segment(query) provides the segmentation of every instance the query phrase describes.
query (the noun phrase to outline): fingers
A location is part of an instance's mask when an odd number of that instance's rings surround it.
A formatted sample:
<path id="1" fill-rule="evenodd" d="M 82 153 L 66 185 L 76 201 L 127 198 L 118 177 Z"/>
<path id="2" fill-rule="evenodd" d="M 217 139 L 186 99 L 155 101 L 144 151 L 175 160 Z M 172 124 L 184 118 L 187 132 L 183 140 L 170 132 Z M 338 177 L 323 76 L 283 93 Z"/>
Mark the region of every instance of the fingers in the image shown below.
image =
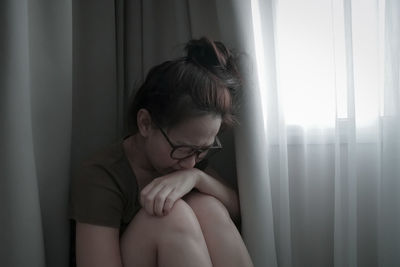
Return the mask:
<path id="1" fill-rule="evenodd" d="M 159 187 L 160 185 L 157 184 L 155 180 L 152 181 L 152 182 L 142 189 L 142 190 L 140 194 L 140 200 L 141 204 L 144 209 L 149 215 L 153 216 L 155 215 L 154 210 L 154 198 L 157 193 L 160 190 L 153 190 Z"/>
<path id="2" fill-rule="evenodd" d="M 164 216 L 170 212 L 175 202 L 180 198 L 192 190 L 195 185 L 196 181 L 196 176 L 186 172 L 181 171 L 177 171 L 177 172 L 161 177 L 156 178 L 146 186 L 143 189 L 140 194 L 140 201 L 142 206 L 149 215 L 154 216 Z"/>
<path id="3" fill-rule="evenodd" d="M 163 216 L 168 214 L 169 213 L 165 211 L 165 202 L 167 197 L 173 190 L 174 189 L 169 187 L 165 187 L 160 191 L 158 192 L 154 198 L 154 213 L 158 216 Z"/>
<path id="4" fill-rule="evenodd" d="M 167 185 L 158 184 L 154 181 L 147 186 L 141 191 L 140 198 L 142 206 L 149 215 L 156 216 L 163 216 L 168 214 L 172 207 L 175 202 L 178 198 L 174 192 L 174 187 Z"/>
<path id="5" fill-rule="evenodd" d="M 180 198 L 179 194 L 177 194 L 176 190 L 172 190 L 168 196 L 166 197 L 164 205 L 164 214 L 167 215 L 171 210 L 175 202 Z"/>

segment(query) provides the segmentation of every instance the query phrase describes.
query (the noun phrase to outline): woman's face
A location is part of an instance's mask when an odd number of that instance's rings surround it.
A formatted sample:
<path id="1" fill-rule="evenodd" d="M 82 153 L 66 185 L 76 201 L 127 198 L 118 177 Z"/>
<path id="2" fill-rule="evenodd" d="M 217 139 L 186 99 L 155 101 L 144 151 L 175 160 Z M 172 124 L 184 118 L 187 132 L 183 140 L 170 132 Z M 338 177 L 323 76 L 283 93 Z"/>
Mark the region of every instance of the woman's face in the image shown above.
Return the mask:
<path id="1" fill-rule="evenodd" d="M 183 145 L 187 146 L 206 147 L 212 145 L 214 142 L 221 125 L 221 120 L 220 116 L 212 115 L 210 114 L 192 118 L 172 128 L 167 129 L 163 129 L 172 144 L 176 146 Z M 164 136 L 159 128 L 153 127 L 150 135 L 147 141 L 146 152 L 151 165 L 161 176 L 177 170 L 193 168 L 196 163 L 197 156 L 195 154 L 185 159 L 180 160 L 172 159 L 170 155 L 172 150 L 172 148 L 166 137 Z"/>

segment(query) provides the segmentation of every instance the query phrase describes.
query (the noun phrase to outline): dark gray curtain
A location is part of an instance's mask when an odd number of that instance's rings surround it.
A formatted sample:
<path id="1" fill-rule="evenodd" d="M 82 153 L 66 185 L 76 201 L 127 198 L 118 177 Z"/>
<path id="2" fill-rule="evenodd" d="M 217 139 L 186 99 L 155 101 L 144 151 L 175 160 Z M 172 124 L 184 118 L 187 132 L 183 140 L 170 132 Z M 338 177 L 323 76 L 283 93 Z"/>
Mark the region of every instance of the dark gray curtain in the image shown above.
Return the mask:
<path id="1" fill-rule="evenodd" d="M 220 35 L 215 2 L 211 0 L 193 1 L 183 0 L 83 1 L 23 0 L 19 1 L 5 0 L 0 3 L 0 148 L 0 266 L 8 267 L 31 266 L 68 266 L 70 232 L 67 215 L 69 179 L 81 161 L 97 150 L 121 137 L 126 132 L 125 114 L 129 97 L 140 83 L 151 66 L 181 54 L 183 46 L 189 39 L 205 35 L 218 40 Z M 227 177 L 235 177 L 232 138 L 229 133 L 224 136 L 226 151 L 217 158 L 217 168 Z M 220 168 L 226 164 L 230 164 L 233 168 Z"/>
<path id="2" fill-rule="evenodd" d="M 67 1 L 10 1 L 0 2 L 0 51 L 1 55 L 0 82 L 0 215 L 0 266 L 45 266 L 46 262 L 51 266 L 66 266 L 68 246 L 68 223 L 66 219 L 67 193 L 70 163 L 72 84 L 72 63 L 71 4 Z"/>

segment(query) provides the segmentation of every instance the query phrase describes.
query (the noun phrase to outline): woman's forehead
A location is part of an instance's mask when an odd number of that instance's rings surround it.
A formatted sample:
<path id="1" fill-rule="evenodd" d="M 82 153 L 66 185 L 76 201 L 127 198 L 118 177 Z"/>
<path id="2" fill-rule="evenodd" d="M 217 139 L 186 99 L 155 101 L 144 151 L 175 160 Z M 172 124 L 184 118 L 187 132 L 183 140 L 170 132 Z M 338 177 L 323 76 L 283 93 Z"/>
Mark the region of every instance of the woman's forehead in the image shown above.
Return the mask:
<path id="1" fill-rule="evenodd" d="M 199 117 L 191 118 L 181 123 L 176 126 L 169 129 L 168 134 L 171 139 L 178 145 L 187 145 L 206 146 L 212 144 L 220 128 L 221 124 L 221 120 L 220 116 L 210 115 L 204 115 Z"/>

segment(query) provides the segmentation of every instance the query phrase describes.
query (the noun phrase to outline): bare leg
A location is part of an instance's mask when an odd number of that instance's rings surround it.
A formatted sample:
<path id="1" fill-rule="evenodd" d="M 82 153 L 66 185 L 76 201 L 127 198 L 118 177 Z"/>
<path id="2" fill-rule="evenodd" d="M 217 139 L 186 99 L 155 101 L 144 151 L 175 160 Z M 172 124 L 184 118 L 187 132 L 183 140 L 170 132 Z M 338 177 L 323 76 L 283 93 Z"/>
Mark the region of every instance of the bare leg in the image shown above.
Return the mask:
<path id="1" fill-rule="evenodd" d="M 221 202 L 215 198 L 211 196 L 195 192 L 193 192 L 185 196 L 184 200 L 189 204 L 195 213 L 201 226 L 202 231 L 212 260 L 213 266 L 218 267 L 229 266 L 233 267 L 237 266 L 244 267 L 248 267 L 253 266 L 251 259 L 245 246 L 240 234 L 231 219 L 228 212 Z"/>
<path id="2" fill-rule="evenodd" d="M 123 265 L 125 267 L 135 266 L 136 267 L 145 267 L 158 266 L 165 267 L 196 266 L 203 267 L 212 266 L 211 261 L 203 235 L 198 221 L 192 209 L 182 200 L 178 200 L 171 211 L 167 216 L 161 217 L 149 216 L 143 209 L 136 215 L 128 227 L 121 239 L 121 250 Z"/>

